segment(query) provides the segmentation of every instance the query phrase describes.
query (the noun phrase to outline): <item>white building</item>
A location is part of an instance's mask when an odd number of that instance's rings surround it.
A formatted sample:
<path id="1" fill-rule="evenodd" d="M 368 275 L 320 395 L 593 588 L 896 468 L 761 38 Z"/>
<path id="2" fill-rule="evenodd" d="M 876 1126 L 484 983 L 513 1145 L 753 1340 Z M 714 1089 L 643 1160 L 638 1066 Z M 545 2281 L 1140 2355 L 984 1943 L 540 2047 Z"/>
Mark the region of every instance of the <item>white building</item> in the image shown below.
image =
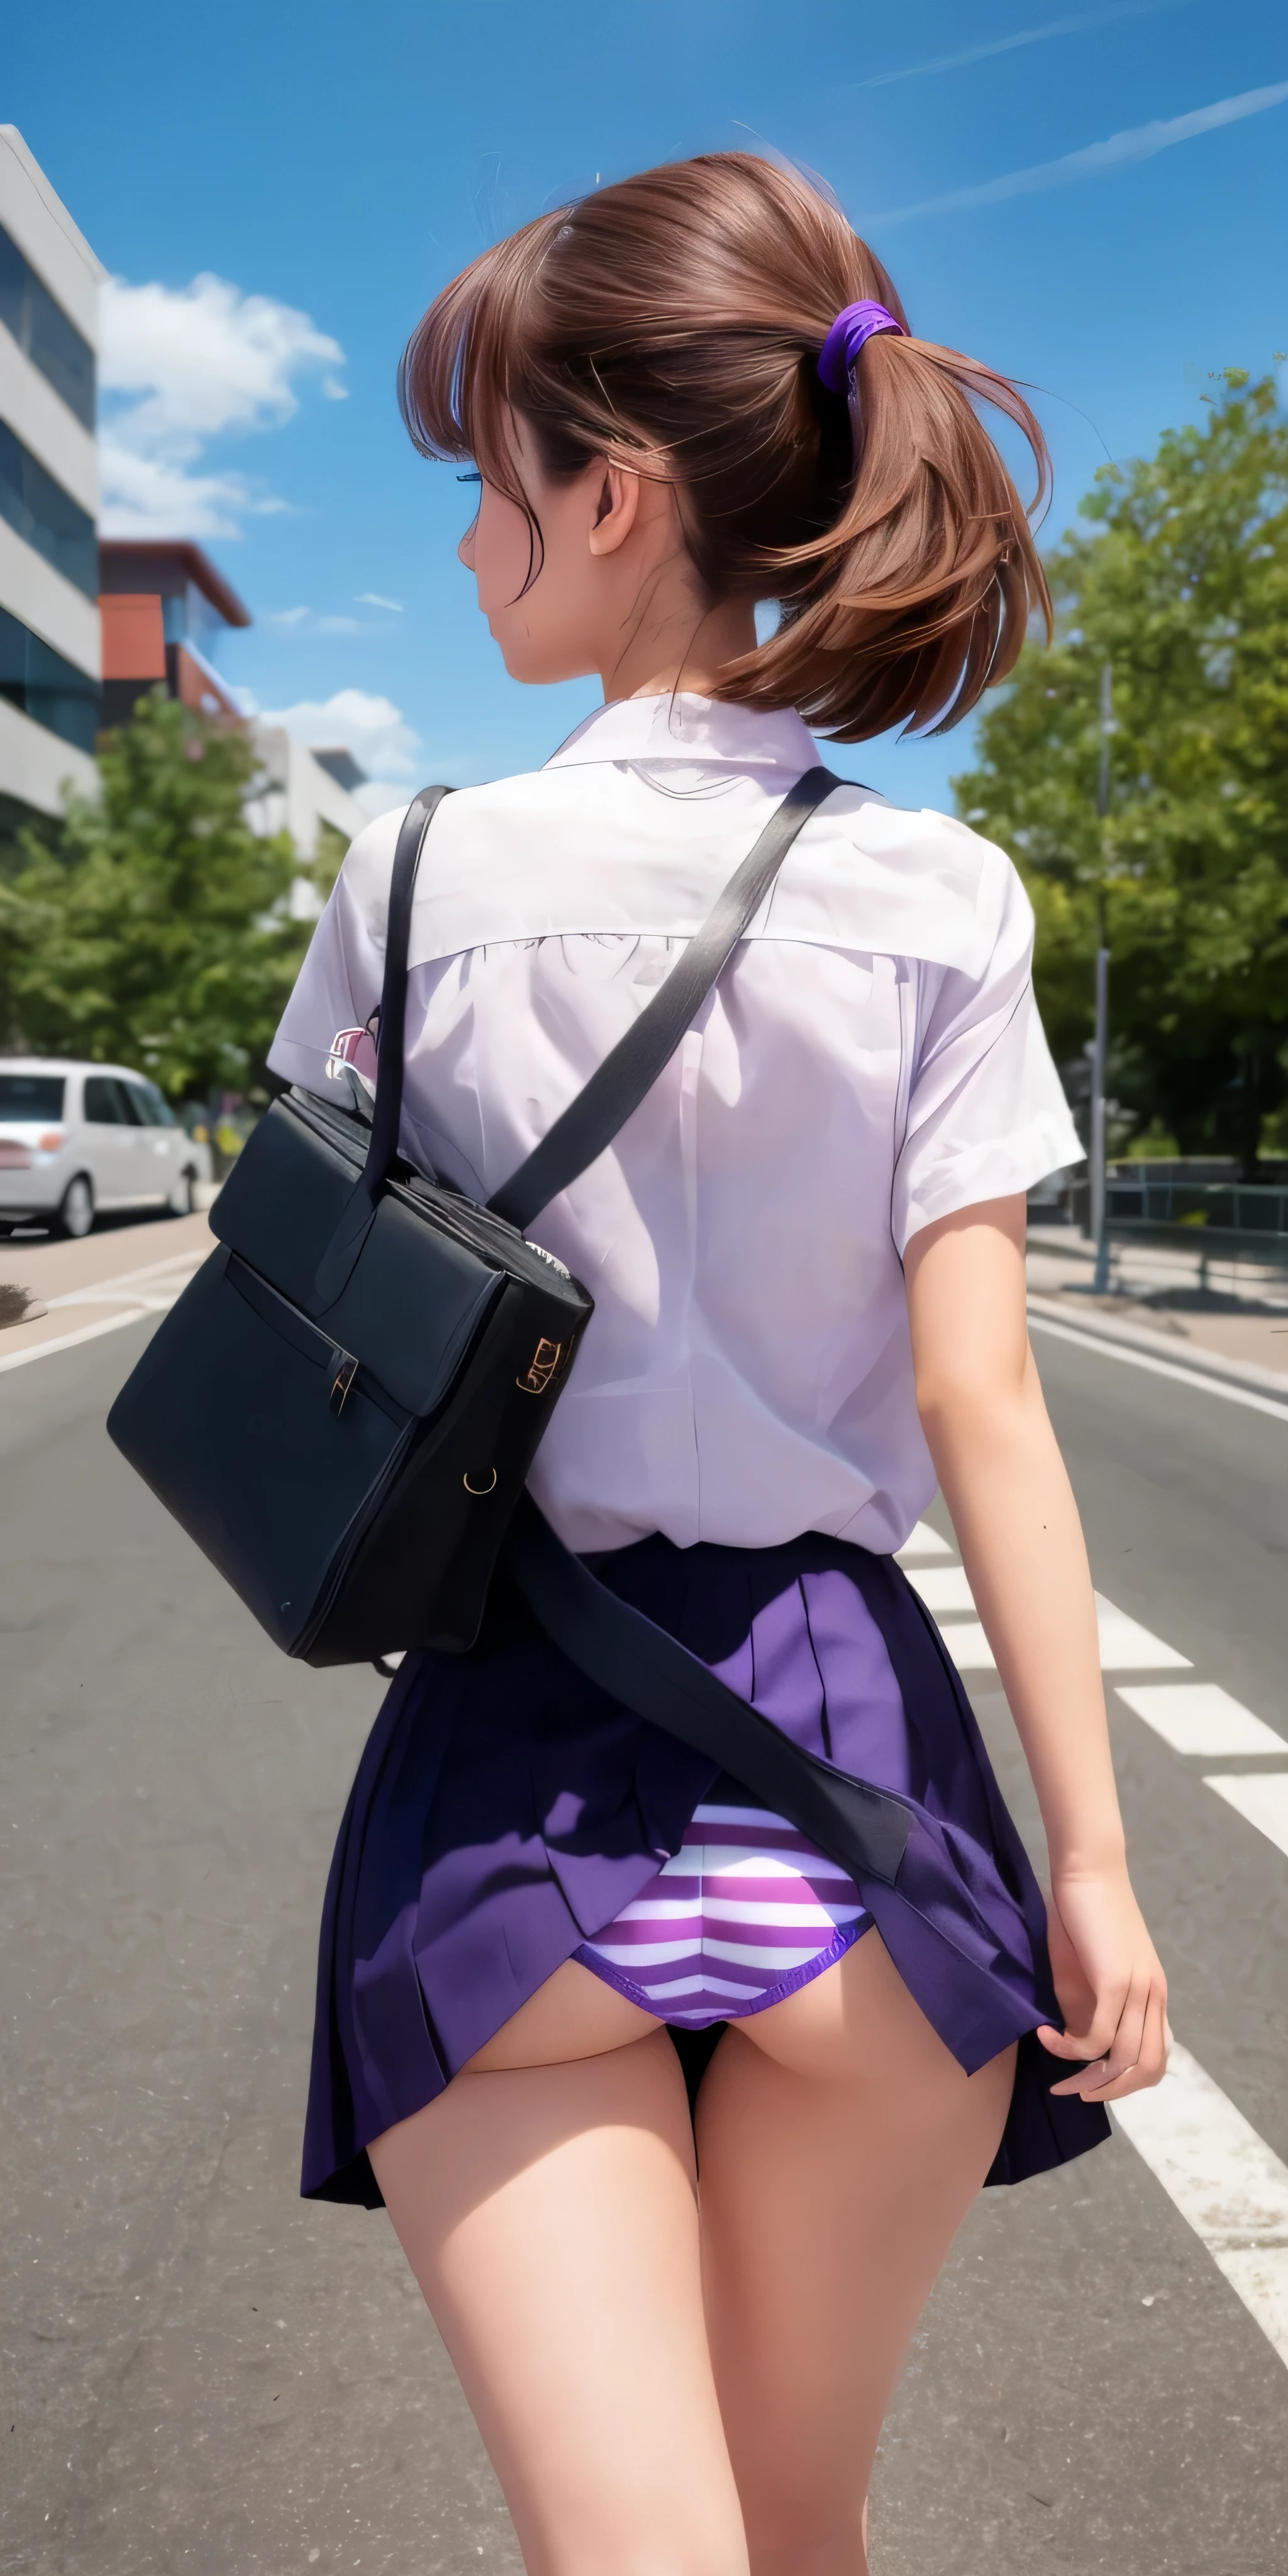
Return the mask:
<path id="1" fill-rule="evenodd" d="M 0 125 L 0 839 L 8 840 L 33 815 L 58 816 L 64 780 L 91 794 L 98 783 L 93 751 L 100 720 L 101 655 L 97 547 L 98 477 L 94 427 L 98 290 L 105 273 L 13 125 Z"/>
<path id="2" fill-rule="evenodd" d="M 310 750 L 282 729 L 252 722 L 249 730 L 262 771 L 245 809 L 252 830 L 266 838 L 284 830 L 290 833 L 299 859 L 310 863 L 317 854 L 321 823 L 327 823 L 351 842 L 369 818 L 351 791 L 365 782 L 365 774 L 346 748 Z M 298 879 L 294 889 L 292 909 L 297 918 L 313 918 L 321 908 L 321 896 L 308 879 Z"/>

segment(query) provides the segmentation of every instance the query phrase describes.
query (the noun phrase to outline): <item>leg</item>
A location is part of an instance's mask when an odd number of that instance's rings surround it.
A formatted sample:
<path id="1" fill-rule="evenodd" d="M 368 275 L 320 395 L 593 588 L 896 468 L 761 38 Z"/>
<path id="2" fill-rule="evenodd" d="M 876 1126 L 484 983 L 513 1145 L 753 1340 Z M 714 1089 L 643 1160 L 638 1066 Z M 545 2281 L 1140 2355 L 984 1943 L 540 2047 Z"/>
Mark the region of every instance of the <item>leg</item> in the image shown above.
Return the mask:
<path id="1" fill-rule="evenodd" d="M 968 2080 L 914 2004 L 875 1931 L 868 1931 L 838 1965 L 777 2006 L 728 2030 L 705 2079 L 698 2106 L 704 2271 L 710 2348 L 755 2576 L 866 2576 L 865 2499 L 881 2424 L 906 2346 L 949 2245 L 993 2158 L 1005 2120 L 1014 2073 L 1011 2049 Z"/>
<path id="2" fill-rule="evenodd" d="M 532 2576 L 747 2576 L 741 2517 L 711 2373 L 703 2311 L 692 2138 L 682 2078 L 668 2037 L 587 1971 L 570 1962 L 490 2044 L 437 2102 L 377 2140 L 370 2154 L 395 2227 L 451 2355 L 501 2481 Z"/>

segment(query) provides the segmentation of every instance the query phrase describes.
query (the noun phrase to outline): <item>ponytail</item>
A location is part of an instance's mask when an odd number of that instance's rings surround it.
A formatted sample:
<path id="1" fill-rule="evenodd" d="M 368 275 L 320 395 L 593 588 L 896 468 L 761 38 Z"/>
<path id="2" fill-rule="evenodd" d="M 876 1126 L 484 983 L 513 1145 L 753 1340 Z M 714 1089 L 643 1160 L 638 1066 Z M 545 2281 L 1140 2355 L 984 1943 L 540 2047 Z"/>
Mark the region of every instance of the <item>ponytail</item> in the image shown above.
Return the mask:
<path id="1" fill-rule="evenodd" d="M 399 382 L 405 420 L 423 454 L 474 459 L 526 508 L 505 449 L 506 411 L 521 412 L 553 477 L 577 474 L 596 456 L 673 482 L 689 549 L 709 599 L 776 600 L 776 633 L 722 674 L 719 697 L 763 708 L 795 706 L 817 731 L 850 742 L 902 725 L 944 731 L 1015 665 L 1033 608 L 1051 625 L 1049 595 L 1023 503 L 979 413 L 987 405 L 1007 415 L 1028 443 L 1037 471 L 1036 508 L 1049 494 L 1050 464 L 1040 424 L 1014 384 L 977 361 L 913 336 L 885 269 L 834 208 L 799 180 L 752 156 L 731 152 L 645 172 L 536 222 L 484 254 L 436 298 L 407 346 Z M 833 326 L 856 305 L 885 308 L 886 322 L 852 335 L 837 368 Z"/>

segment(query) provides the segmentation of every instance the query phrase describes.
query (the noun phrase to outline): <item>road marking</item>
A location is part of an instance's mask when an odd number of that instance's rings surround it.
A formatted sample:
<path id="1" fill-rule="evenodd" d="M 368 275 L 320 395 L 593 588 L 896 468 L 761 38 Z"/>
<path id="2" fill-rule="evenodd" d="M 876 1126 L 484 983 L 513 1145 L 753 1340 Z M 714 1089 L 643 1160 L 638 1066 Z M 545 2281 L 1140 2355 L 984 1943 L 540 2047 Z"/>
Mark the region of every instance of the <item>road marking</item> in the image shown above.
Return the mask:
<path id="1" fill-rule="evenodd" d="M 1156 1637 L 1143 1626 L 1096 1593 L 1095 1598 L 1099 1624 L 1101 1670 L 1191 1669 L 1191 1660 Z"/>
<path id="2" fill-rule="evenodd" d="M 1116 1695 L 1178 1754 L 1205 1757 L 1288 1752 L 1288 1742 L 1218 1685 L 1200 1682 L 1118 1686 Z"/>
<path id="3" fill-rule="evenodd" d="M 1288 1772 L 1227 1775 L 1205 1775 L 1204 1783 L 1288 1856 Z"/>
<path id="4" fill-rule="evenodd" d="M 1097 1593 L 1095 1597 L 1098 1621 L 1101 1669 L 1105 1671 L 1190 1668 L 1189 1660 Z M 996 1670 L 995 1659 L 980 1622 L 949 1623 L 940 1632 L 960 1672 Z"/>
<path id="5" fill-rule="evenodd" d="M 137 1288 L 144 1282 L 160 1278 L 165 1273 L 184 1270 L 191 1276 L 208 1256 L 204 1248 L 189 1248 L 125 1274 L 115 1274 L 96 1283 L 87 1283 L 47 1301 L 51 1308 L 85 1301 L 92 1293 L 102 1297 Z"/>
<path id="6" fill-rule="evenodd" d="M 1186 2049 L 1173 2042 L 1167 2073 L 1160 2085 L 1111 2105 L 1113 2118 L 1199 2238 L 1282 2359 L 1288 2366 L 1288 2169 Z"/>
<path id="7" fill-rule="evenodd" d="M 1127 1364 L 1288 1423 L 1288 1405 L 1210 1376 L 1095 1337 L 1074 1328 L 1030 1313 L 1029 1330 L 1045 1333 L 1110 1360 Z"/>
<path id="8" fill-rule="evenodd" d="M 142 1305 L 111 1315 L 96 1323 L 82 1327 L 68 1334 L 48 1339 L 17 1352 L 0 1356 L 0 1372 L 6 1372 L 88 1341 L 144 1318 L 148 1312 Z"/>
<path id="9" fill-rule="evenodd" d="M 919 1520 L 903 1545 L 896 1553 L 897 1562 L 905 1565 L 918 1558 L 953 1554 L 952 1546 L 924 1520 Z"/>
<path id="10" fill-rule="evenodd" d="M 89 1289 L 68 1294 L 51 1301 L 47 1310 L 120 1305 L 161 1313 L 167 1311 L 177 1302 L 187 1282 L 181 1281 L 170 1286 L 159 1286 L 152 1291 L 100 1290 Z"/>
<path id="11" fill-rule="evenodd" d="M 122 1310 L 95 1322 L 0 1356 L 0 1373 L 70 1348 L 151 1315 L 167 1312 L 176 1302 L 207 1254 L 184 1252 L 126 1274 L 70 1291 L 47 1301 L 47 1311 L 116 1306 Z M 165 1277 L 178 1271 L 181 1277 Z"/>
<path id="12" fill-rule="evenodd" d="M 909 1571 L 909 1580 L 929 1610 L 934 1614 L 974 1610 L 974 1602 L 964 1566 L 936 1566 Z"/>

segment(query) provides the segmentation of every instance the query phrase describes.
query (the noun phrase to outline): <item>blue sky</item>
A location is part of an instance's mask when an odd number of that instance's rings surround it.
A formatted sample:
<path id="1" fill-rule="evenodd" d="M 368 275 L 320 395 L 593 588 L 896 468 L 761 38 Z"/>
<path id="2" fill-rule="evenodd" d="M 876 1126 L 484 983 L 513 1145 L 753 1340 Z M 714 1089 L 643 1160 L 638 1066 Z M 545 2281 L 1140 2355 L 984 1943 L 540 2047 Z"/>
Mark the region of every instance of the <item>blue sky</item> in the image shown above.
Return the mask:
<path id="1" fill-rule="evenodd" d="M 1072 516 L 1100 461 L 1149 451 L 1163 426 L 1196 416 L 1209 371 L 1234 363 L 1262 372 L 1288 340 L 1288 22 L 1270 0 L 1149 0 L 1081 8 L 1035 0 L 907 0 L 898 12 L 859 0 L 657 0 L 643 13 L 566 0 L 418 0 L 282 0 L 193 12 L 139 0 L 122 12 L 66 0 L 10 21 L 0 117 L 17 125 L 108 269 L 106 434 L 117 524 L 199 534 L 255 616 L 220 657 L 228 678 L 315 740 L 349 739 L 390 792 L 434 775 L 461 782 L 537 764 L 597 699 L 593 683 L 535 692 L 508 682 L 453 553 L 469 496 L 409 448 L 392 393 L 398 349 L 432 292 L 487 242 L 551 204 L 639 166 L 702 149 L 765 146 L 819 170 L 894 274 L 915 327 L 1030 381 L 1056 458 L 1052 535 Z M 884 742 L 838 751 L 834 764 L 908 803 L 947 802 L 949 776 L 970 759 L 968 727 L 934 744 Z"/>

